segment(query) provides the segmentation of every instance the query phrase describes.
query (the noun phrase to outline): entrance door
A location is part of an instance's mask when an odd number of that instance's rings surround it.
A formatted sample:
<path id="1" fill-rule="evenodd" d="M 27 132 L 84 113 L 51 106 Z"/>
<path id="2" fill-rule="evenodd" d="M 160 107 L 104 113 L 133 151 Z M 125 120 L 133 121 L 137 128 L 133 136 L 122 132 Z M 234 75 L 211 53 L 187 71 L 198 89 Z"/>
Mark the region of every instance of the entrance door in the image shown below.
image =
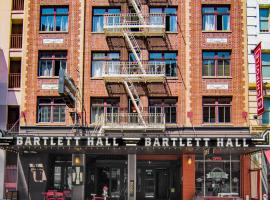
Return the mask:
<path id="1" fill-rule="evenodd" d="M 138 161 L 137 178 L 137 199 L 142 200 L 179 200 L 181 195 L 180 194 L 181 183 L 180 172 L 180 165 L 178 161 Z"/>
<path id="2" fill-rule="evenodd" d="M 163 200 L 168 199 L 169 183 L 169 173 L 168 169 L 157 169 L 156 172 L 156 199 L 158 199 Z"/>

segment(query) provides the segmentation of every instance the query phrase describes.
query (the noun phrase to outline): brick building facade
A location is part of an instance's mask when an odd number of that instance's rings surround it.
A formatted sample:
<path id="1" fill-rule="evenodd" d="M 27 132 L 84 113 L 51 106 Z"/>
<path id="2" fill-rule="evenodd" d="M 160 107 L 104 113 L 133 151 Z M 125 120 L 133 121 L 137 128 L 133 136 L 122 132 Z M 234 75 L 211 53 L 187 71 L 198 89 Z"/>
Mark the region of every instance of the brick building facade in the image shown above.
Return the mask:
<path id="1" fill-rule="evenodd" d="M 161 200 L 169 199 L 178 200 L 231 198 L 235 197 L 244 199 L 251 194 L 250 167 L 252 161 L 250 155 L 256 148 L 244 148 L 245 140 L 250 140 L 252 136 L 249 131 L 248 108 L 246 21 L 246 2 L 242 0 L 127 0 L 27 0 L 26 50 L 25 61 L 22 66 L 24 73 L 22 81 L 22 98 L 19 136 L 24 142 L 17 141 L 14 149 L 19 152 L 17 161 L 18 173 L 17 189 L 21 199 L 37 199 L 50 190 L 56 190 L 67 193 L 67 197 L 75 200 L 90 199 L 92 194 L 102 195 L 106 185 L 109 198 L 115 200 L 123 199 L 136 200 L 150 199 Z M 117 141 L 119 145 L 84 146 L 92 142 L 88 137 L 107 139 L 112 143 Z M 65 94 L 59 95 L 59 89 L 61 73 L 63 73 Z M 197 145 L 199 141 L 209 141 L 209 146 Z M 221 138 L 225 139 L 218 146 L 213 143 Z M 75 85 L 76 94 L 73 94 L 70 85 Z M 227 140 L 235 140 L 237 144 L 227 144 Z M 80 140 L 82 145 L 75 145 L 76 137 Z M 49 143 L 39 143 L 46 137 L 53 137 L 45 140 Z M 73 143 L 68 145 L 67 137 L 71 137 Z M 38 181 L 36 177 L 37 172 L 41 173 Z M 61 137 L 65 142 L 66 146 L 61 143 Z M 72 102 L 72 94 L 77 101 Z M 151 146 L 145 144 L 151 140 Z M 185 144 L 181 146 L 182 138 Z"/>

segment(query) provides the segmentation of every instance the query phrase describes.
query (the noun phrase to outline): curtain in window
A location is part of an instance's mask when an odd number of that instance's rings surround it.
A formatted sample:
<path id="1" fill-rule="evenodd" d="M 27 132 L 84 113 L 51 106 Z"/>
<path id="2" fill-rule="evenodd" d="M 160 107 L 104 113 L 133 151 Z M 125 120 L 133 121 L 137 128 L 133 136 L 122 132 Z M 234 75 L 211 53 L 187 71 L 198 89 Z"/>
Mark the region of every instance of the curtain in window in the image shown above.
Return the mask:
<path id="1" fill-rule="evenodd" d="M 210 30 L 215 30 L 215 16 L 213 15 L 204 15 L 203 18 L 203 30 L 212 31 Z"/>
<path id="2" fill-rule="evenodd" d="M 51 111 L 50 106 L 39 106 L 39 113 L 38 122 L 50 122 Z"/>
<path id="3" fill-rule="evenodd" d="M 52 16 L 42 16 L 41 19 L 41 30 L 44 31 L 53 31 L 54 25 L 54 17 Z"/>
<path id="4" fill-rule="evenodd" d="M 63 105 L 59 106 L 54 106 L 53 109 L 53 122 L 65 122 L 65 106 L 61 106 Z"/>
<path id="5" fill-rule="evenodd" d="M 57 16 L 56 19 L 56 31 L 68 31 L 68 16 Z"/>
<path id="6" fill-rule="evenodd" d="M 98 121 L 100 118 L 104 113 L 104 107 L 102 106 L 93 106 L 91 110 L 91 123 L 93 123 L 98 122 Z"/>
<path id="7" fill-rule="evenodd" d="M 40 63 L 39 72 L 39 76 L 52 76 L 52 61 L 50 60 L 41 60 Z"/>
<path id="8" fill-rule="evenodd" d="M 102 74 L 103 69 L 102 71 L 104 65 L 104 61 L 93 61 L 92 64 L 92 77 L 101 77 L 103 73 Z"/>
<path id="9" fill-rule="evenodd" d="M 112 61 L 108 63 L 108 68 L 109 72 L 108 73 L 112 75 L 115 74 L 120 74 L 120 63 L 116 61 Z"/>

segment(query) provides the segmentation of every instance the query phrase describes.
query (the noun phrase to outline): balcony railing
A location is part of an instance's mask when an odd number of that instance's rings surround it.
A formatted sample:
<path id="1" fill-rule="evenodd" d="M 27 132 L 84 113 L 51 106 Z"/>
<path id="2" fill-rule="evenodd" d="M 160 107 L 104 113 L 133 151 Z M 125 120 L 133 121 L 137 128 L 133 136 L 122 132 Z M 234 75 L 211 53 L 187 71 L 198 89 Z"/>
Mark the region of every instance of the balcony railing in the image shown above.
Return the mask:
<path id="1" fill-rule="evenodd" d="M 166 21 L 165 14 L 159 13 L 151 13 L 143 16 L 144 18 L 144 24 L 142 23 L 137 14 L 133 14 L 130 13 L 126 14 L 105 14 L 104 17 L 104 27 L 105 33 L 111 34 L 116 33 L 114 34 L 121 33 L 123 29 L 129 29 L 134 33 L 138 32 L 138 33 L 142 32 L 150 34 L 160 34 L 165 32 L 165 25 Z"/>
<path id="2" fill-rule="evenodd" d="M 149 81 L 159 81 L 159 79 L 161 79 L 165 78 L 165 64 L 164 62 L 150 61 L 144 61 L 143 64 L 143 68 L 145 72 L 146 73 L 142 73 L 142 71 L 140 67 L 137 62 L 125 62 L 111 61 L 107 62 L 104 62 L 102 74 L 103 78 L 107 79 L 108 80 L 113 79 L 111 80 L 125 78 L 129 77 L 137 81 L 142 78 L 144 82 L 145 80 Z"/>
<path id="3" fill-rule="evenodd" d="M 19 122 L 19 120 L 15 123 L 8 123 L 7 126 L 7 131 L 11 133 L 19 133 L 19 129 L 20 125 L 18 122 Z"/>
<path id="4" fill-rule="evenodd" d="M 163 114 L 159 114 L 143 113 L 142 116 L 146 125 L 144 125 L 137 113 L 118 113 L 116 114 L 107 114 L 104 116 L 103 129 L 123 129 L 121 128 L 130 129 L 164 129 L 165 127 L 165 115 Z"/>
<path id="5" fill-rule="evenodd" d="M 24 0 L 13 0 L 12 9 L 14 11 L 20 11 L 24 10 Z"/>
<path id="6" fill-rule="evenodd" d="M 13 48 L 18 49 L 22 48 L 22 34 L 11 34 L 11 43 L 10 48 Z"/>
<path id="7" fill-rule="evenodd" d="M 19 73 L 10 73 L 9 76 L 9 88 L 20 88 L 21 76 L 21 74 Z"/>

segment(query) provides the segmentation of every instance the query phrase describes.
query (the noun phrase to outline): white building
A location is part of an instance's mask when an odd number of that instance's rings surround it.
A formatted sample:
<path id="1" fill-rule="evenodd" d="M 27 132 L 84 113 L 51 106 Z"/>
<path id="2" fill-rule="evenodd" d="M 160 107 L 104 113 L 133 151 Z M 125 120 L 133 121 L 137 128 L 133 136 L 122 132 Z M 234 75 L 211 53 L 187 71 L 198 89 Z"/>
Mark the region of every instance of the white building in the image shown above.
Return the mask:
<path id="1" fill-rule="evenodd" d="M 248 38 L 247 36 L 248 48 L 248 61 L 249 83 L 249 116 L 251 128 L 252 133 L 262 133 L 265 129 L 270 127 L 270 0 L 247 0 L 247 30 Z M 264 95 L 264 99 L 265 113 L 261 116 L 257 116 L 256 88 L 255 61 L 253 51 L 260 42 L 262 42 L 262 59 L 263 69 Z M 262 195 L 268 190 L 268 174 L 267 172 L 269 168 L 266 160 L 263 155 L 262 159 L 259 158 L 259 167 L 262 166 L 261 175 L 261 189 L 260 194 L 254 194 L 257 193 L 256 188 L 252 188 L 253 195 Z M 256 168 L 255 163 L 253 168 Z M 255 179 L 257 177 L 251 177 Z"/>

